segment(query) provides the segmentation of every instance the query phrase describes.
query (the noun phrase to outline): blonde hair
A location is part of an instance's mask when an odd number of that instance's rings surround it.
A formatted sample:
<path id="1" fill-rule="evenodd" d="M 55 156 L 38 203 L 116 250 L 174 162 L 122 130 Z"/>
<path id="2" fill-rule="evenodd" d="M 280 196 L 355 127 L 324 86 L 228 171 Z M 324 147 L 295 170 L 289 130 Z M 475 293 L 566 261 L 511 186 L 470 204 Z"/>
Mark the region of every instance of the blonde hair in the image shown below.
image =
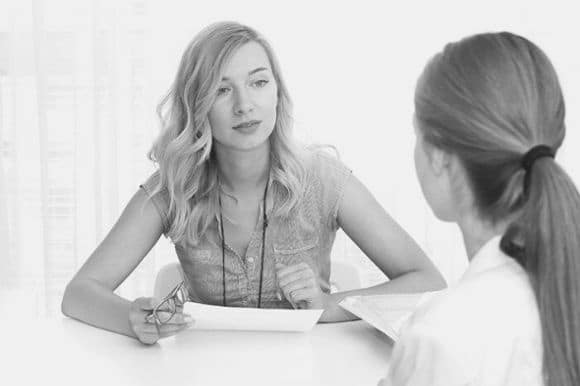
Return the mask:
<path id="1" fill-rule="evenodd" d="M 169 92 L 159 105 L 157 111 L 162 123 L 162 131 L 148 154 L 150 159 L 159 165 L 159 181 L 152 196 L 166 189 L 169 197 L 169 209 L 170 227 L 167 233 L 174 243 L 198 244 L 213 221 L 217 218 L 219 190 L 216 161 L 212 151 L 212 136 L 208 115 L 213 104 L 225 64 L 242 45 L 252 41 L 260 44 L 267 53 L 278 90 L 275 127 L 269 138 L 272 186 L 276 197 L 281 197 L 280 205 L 276 206 L 273 216 L 288 217 L 302 199 L 305 172 L 298 148 L 292 140 L 291 100 L 281 74 L 279 65 L 268 42 L 253 29 L 235 22 L 220 22 L 208 26 L 195 37 L 184 52 L 173 84 Z"/>
<path id="2" fill-rule="evenodd" d="M 458 156 L 465 168 L 480 216 L 492 222 L 514 218 L 518 218 L 508 229 L 501 242 L 502 249 L 516 259 L 526 270 L 536 295 L 542 326 L 543 350 L 543 371 L 546 385 L 571 386 L 580 384 L 580 195 L 568 175 L 552 158 L 547 157 L 536 160 L 527 177 L 522 165 L 522 156 L 535 145 L 548 145 L 554 153 L 561 145 L 565 134 L 565 106 L 557 75 L 547 56 L 535 45 L 523 37 L 505 32 L 476 35 L 448 45 L 430 61 L 419 80 L 415 95 L 415 110 L 420 129 L 429 143 Z"/>

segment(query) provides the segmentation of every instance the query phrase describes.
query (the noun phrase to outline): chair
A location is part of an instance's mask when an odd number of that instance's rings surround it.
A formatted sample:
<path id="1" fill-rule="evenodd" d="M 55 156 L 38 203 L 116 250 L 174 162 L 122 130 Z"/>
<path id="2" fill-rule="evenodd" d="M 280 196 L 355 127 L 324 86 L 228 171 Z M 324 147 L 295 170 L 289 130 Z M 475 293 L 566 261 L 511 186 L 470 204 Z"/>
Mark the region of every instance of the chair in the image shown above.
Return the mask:
<path id="1" fill-rule="evenodd" d="M 171 263 L 162 267 L 157 274 L 155 281 L 154 288 L 153 297 L 157 299 L 161 299 L 167 295 L 172 289 L 182 281 L 184 280 L 184 274 L 180 264 L 178 263 Z"/>
<path id="2" fill-rule="evenodd" d="M 353 265 L 345 262 L 337 261 L 333 261 L 331 267 L 331 276 L 330 280 L 331 292 L 345 291 L 360 288 L 361 284 L 360 277 L 357 268 Z M 162 299 L 167 294 L 178 284 L 184 280 L 184 273 L 179 263 L 170 263 L 161 268 L 156 277 L 153 296 L 158 299 Z"/>
<path id="3" fill-rule="evenodd" d="M 330 284 L 332 293 L 346 291 L 361 288 L 361 283 L 360 276 L 357 267 L 352 264 L 342 261 L 333 260 L 331 264 L 331 269 Z"/>

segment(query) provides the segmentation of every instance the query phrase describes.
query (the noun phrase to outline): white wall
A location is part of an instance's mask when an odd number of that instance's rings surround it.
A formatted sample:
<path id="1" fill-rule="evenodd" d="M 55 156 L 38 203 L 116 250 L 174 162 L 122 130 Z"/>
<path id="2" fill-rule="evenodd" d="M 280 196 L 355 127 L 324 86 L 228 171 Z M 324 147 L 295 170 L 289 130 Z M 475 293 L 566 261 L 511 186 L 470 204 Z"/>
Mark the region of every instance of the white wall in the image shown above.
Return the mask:
<path id="1" fill-rule="evenodd" d="M 415 238 L 451 282 L 455 280 L 465 267 L 464 251 L 456 227 L 436 221 L 426 205 L 415 177 L 412 156 L 414 136 L 411 124 L 415 81 L 427 60 L 446 43 L 477 32 L 507 30 L 526 36 L 547 51 L 559 74 L 567 103 L 568 139 L 557 158 L 580 184 L 579 148 L 580 144 L 580 54 L 577 48 L 580 31 L 576 1 L 421 1 L 377 2 L 210 0 L 203 1 L 103 0 L 0 1 L 0 168 L 0 214 L 0 229 L 8 230 L 8 237 L 0 237 L 0 272 L 12 272 L 19 277 L 9 282 L 11 290 L 39 288 L 30 298 L 41 308 L 50 301 L 53 311 L 63 285 L 110 228 L 135 189 L 152 169 L 144 154 L 158 131 L 154 107 L 171 83 L 184 47 L 201 28 L 217 20 L 235 20 L 254 26 L 269 39 L 277 53 L 295 105 L 296 135 L 304 141 L 335 144 L 344 162 L 365 183 L 391 215 Z M 64 138 L 74 150 L 74 156 L 49 167 L 49 176 L 70 173 L 75 181 L 63 215 L 72 232 L 59 226 L 47 231 L 51 223 L 42 208 L 51 203 L 39 180 L 48 172 L 41 167 L 43 145 Z M 162 239 L 152 255 L 123 286 L 128 297 L 140 295 L 151 286 L 154 273 L 162 265 L 176 259 L 170 245 Z M 373 283 L 383 278 L 342 233 L 335 244 L 334 257 L 359 264 L 364 285 Z M 71 257 L 59 262 L 44 247 L 47 238 L 60 237 L 55 230 L 73 238 L 66 249 Z M 43 80 L 56 69 L 64 71 L 63 81 L 67 88 L 53 100 L 43 88 Z M 109 26 L 108 35 L 97 41 L 94 27 Z M 46 47 L 46 31 L 59 33 L 50 37 L 55 46 Z M 51 113 L 52 103 L 60 103 L 57 115 Z M 0 306 L 7 303 L 0 290 Z M 54 291 L 49 301 L 43 291 Z M 53 274 L 60 279 L 51 283 Z"/>
<path id="2" fill-rule="evenodd" d="M 576 1 L 492 1 L 438 1 L 276 2 L 270 1 L 208 2 L 202 6 L 176 1 L 156 5 L 154 14 L 160 21 L 153 46 L 157 51 L 152 58 L 160 71 L 156 72 L 155 86 L 161 92 L 169 82 L 184 46 L 200 27 L 218 20 L 237 20 L 255 27 L 269 39 L 277 53 L 295 103 L 296 131 L 298 136 L 309 141 L 333 144 L 338 148 L 343 159 L 372 191 L 384 207 L 403 225 L 428 253 L 450 281 L 455 280 L 465 267 L 464 252 L 459 234 L 455 226 L 439 222 L 435 219 L 424 201 L 414 174 L 412 151 L 414 136 L 411 124 L 415 81 L 427 60 L 447 43 L 473 33 L 507 30 L 527 37 L 544 49 L 552 60 L 559 74 L 568 106 L 567 123 L 569 128 L 565 144 L 558 157 L 576 181 L 580 183 L 580 163 L 576 149 L 580 144 L 580 114 L 578 110 L 580 95 L 580 54 L 576 48 L 580 34 Z M 364 265 L 359 252 L 350 242 L 339 236 L 335 250 L 337 258 L 353 259 Z M 374 271 L 365 271 L 362 281 L 373 282 L 382 278 Z"/>

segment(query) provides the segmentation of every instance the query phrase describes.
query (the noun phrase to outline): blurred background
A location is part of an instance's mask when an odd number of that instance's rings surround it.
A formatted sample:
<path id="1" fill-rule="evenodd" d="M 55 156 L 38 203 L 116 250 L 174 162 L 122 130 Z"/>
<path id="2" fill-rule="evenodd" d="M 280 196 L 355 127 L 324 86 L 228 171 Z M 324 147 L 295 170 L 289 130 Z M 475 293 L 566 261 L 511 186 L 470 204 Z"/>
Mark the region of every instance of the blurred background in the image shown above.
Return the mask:
<path id="1" fill-rule="evenodd" d="M 0 2 L 0 315 L 15 312 L 34 318 L 58 315 L 64 286 L 110 229 L 133 194 L 155 168 L 145 156 L 159 130 L 155 107 L 170 86 L 183 50 L 198 30 L 218 20 L 234 20 L 251 25 L 267 37 L 275 49 L 295 105 L 295 134 L 303 142 L 335 145 L 343 161 L 365 183 L 390 214 L 412 235 L 452 284 L 461 275 L 467 263 L 457 227 L 436 220 L 424 200 L 415 177 L 413 158 L 414 135 L 411 122 L 415 82 L 427 60 L 447 43 L 473 33 L 506 30 L 526 36 L 546 51 L 558 71 L 567 103 L 567 139 L 557 158 L 578 184 L 580 180 L 580 53 L 577 48 L 580 31 L 575 1 L 395 1 L 321 2 L 132 0 L 4 0 Z M 177 260 L 171 244 L 163 238 L 117 292 L 130 299 L 151 294 L 155 275 L 161 266 Z M 385 280 L 383 275 L 342 232 L 338 235 L 332 258 L 355 265 L 364 286 Z"/>

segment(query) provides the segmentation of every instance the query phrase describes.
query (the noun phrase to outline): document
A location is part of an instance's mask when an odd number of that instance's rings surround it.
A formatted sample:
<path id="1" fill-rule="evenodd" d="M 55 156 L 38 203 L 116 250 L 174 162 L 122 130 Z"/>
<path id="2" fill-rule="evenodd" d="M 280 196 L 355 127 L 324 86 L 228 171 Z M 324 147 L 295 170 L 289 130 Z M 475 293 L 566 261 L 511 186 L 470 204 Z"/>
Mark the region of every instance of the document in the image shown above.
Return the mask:
<path id="1" fill-rule="evenodd" d="M 311 330 L 321 317 L 323 310 L 319 309 L 310 310 L 298 309 L 294 310 L 284 309 L 266 309 L 248 308 L 228 307 L 208 305 L 192 302 L 186 302 L 184 305 L 184 313 L 190 314 L 194 321 L 192 329 L 211 330 L 237 330 L 260 331 L 289 331 L 302 332 Z"/>
<path id="2" fill-rule="evenodd" d="M 388 336 L 395 341 L 398 339 L 401 328 L 414 311 L 418 307 L 429 299 L 436 293 L 441 291 L 404 294 L 373 295 L 361 296 L 353 296 L 347 297 L 338 304 L 348 311 L 356 315 L 376 328 Z"/>

